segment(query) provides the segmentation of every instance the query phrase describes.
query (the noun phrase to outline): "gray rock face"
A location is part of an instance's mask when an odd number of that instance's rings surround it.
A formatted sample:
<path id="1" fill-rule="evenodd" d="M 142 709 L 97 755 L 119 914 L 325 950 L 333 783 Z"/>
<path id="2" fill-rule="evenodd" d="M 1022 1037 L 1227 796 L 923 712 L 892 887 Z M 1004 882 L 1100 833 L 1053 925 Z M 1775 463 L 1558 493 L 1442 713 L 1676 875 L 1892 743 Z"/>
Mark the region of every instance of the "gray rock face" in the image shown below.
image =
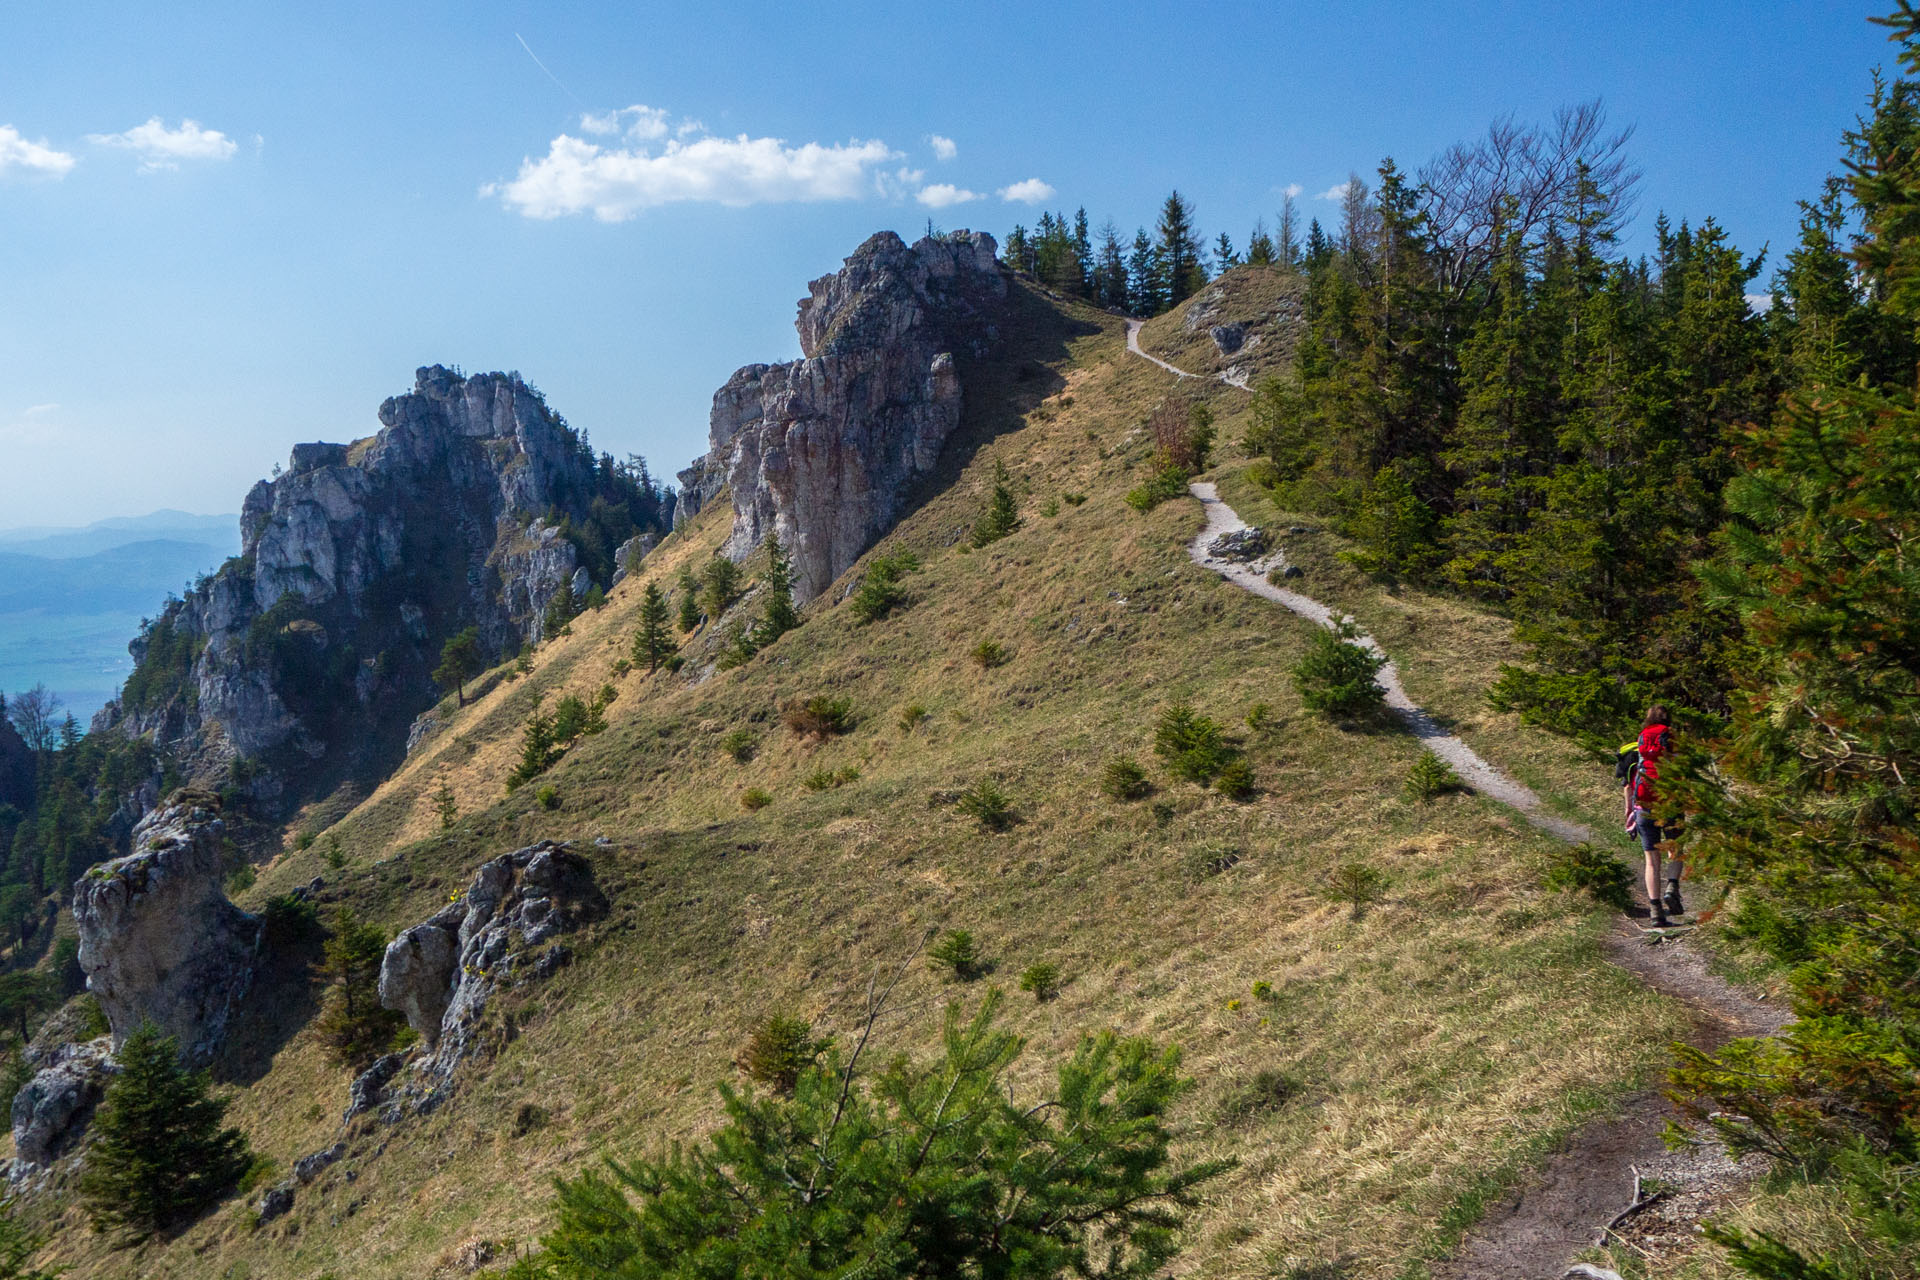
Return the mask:
<path id="1" fill-rule="evenodd" d="M 455 931 L 431 922 L 404 930 L 386 949 L 379 980 L 379 995 L 382 1006 L 403 1013 L 411 1027 L 427 1039 L 430 1047 L 438 1040 L 442 1019 L 453 996 L 453 979 L 458 962 L 459 946 Z"/>
<path id="2" fill-rule="evenodd" d="M 656 534 L 649 532 L 637 535 L 622 544 L 615 552 L 615 571 L 611 585 L 616 586 L 636 570 L 648 554 L 658 545 L 659 539 Z"/>
<path id="3" fill-rule="evenodd" d="M 868 239 L 837 273 L 813 281 L 796 321 L 804 358 L 786 365 L 745 365 L 715 394 L 710 422 L 710 452 L 682 475 L 688 516 L 719 490 L 715 478 L 723 472 L 736 512 L 727 554 L 740 560 L 775 532 L 791 553 L 798 602 L 819 594 L 898 519 L 914 481 L 931 471 L 962 412 L 962 387 L 956 355 L 983 351 L 989 327 L 1007 293 L 990 235 L 962 231 L 921 240 L 910 248 L 889 231 Z"/>
<path id="4" fill-rule="evenodd" d="M 1267 533 L 1259 527 L 1249 527 L 1223 534 L 1208 544 L 1207 551 L 1210 557 L 1217 560 L 1250 561 L 1257 559 L 1268 550 L 1270 543 Z"/>
<path id="5" fill-rule="evenodd" d="M 1226 324 L 1214 326 L 1208 331 L 1221 355 L 1234 355 L 1246 344 L 1247 334 L 1245 325 L 1237 321 Z"/>
<path id="6" fill-rule="evenodd" d="M 545 979 L 565 963 L 571 953 L 551 939 L 604 912 L 606 904 L 595 883 L 590 862 L 564 844 L 546 841 L 484 863 L 462 895 L 425 922 L 403 931 L 386 949 L 379 984 L 381 1006 L 403 1013 L 425 1042 L 425 1051 L 402 1067 L 396 1054 L 382 1059 L 355 1081 L 348 1118 L 379 1105 L 391 1119 L 406 1110 L 429 1111 L 447 1096 L 456 1067 L 476 1050 L 480 1020 L 490 996 L 503 983 Z"/>
<path id="7" fill-rule="evenodd" d="M 110 704 L 94 722 L 95 729 L 147 735 L 180 758 L 189 777 L 217 780 L 236 757 L 254 764 L 251 798 L 268 804 L 307 793 L 344 775 L 378 776 L 399 760 L 408 723 L 441 696 L 429 678 L 445 639 L 471 625 L 489 658 L 540 638 L 545 606 L 580 573 L 573 546 L 542 518 L 550 512 L 583 520 L 601 487 L 593 455 L 517 374 L 462 375 L 433 365 L 417 371 L 413 390 L 380 406 L 378 434 L 355 442 L 298 444 L 283 475 L 254 485 L 242 509 L 242 554 L 166 609 L 156 628 L 185 642 L 170 646 L 183 663 L 172 697 L 139 705 Z M 146 660 L 155 632 L 130 646 L 136 660 Z"/>
<path id="8" fill-rule="evenodd" d="M 263 1224 L 271 1221 L 291 1211 L 295 1200 L 294 1188 L 284 1185 L 278 1185 L 266 1191 L 256 1205 L 256 1213 L 258 1221 Z"/>
<path id="9" fill-rule="evenodd" d="M 15 1095 L 11 1105 L 11 1122 L 16 1158 L 12 1173 L 16 1179 L 46 1166 L 72 1147 L 104 1093 L 105 1083 L 113 1071 L 111 1039 L 104 1037 L 87 1043 L 62 1045 Z"/>
<path id="10" fill-rule="evenodd" d="M 296 1160 L 293 1166 L 293 1176 L 295 1181 L 302 1185 L 310 1184 L 328 1167 L 339 1160 L 346 1152 L 346 1144 L 337 1142 L 332 1146 Z"/>
<path id="11" fill-rule="evenodd" d="M 75 884 L 72 906 L 79 937 L 79 962 L 109 1022 L 115 1050 L 142 1021 L 150 1020 L 179 1042 L 183 1061 L 196 1067 L 209 1060 L 252 981 L 262 934 L 261 921 L 234 906 L 223 893 L 222 837 L 225 829 L 210 798 L 182 793 L 143 820 L 133 833 L 135 853 L 94 867 Z"/>

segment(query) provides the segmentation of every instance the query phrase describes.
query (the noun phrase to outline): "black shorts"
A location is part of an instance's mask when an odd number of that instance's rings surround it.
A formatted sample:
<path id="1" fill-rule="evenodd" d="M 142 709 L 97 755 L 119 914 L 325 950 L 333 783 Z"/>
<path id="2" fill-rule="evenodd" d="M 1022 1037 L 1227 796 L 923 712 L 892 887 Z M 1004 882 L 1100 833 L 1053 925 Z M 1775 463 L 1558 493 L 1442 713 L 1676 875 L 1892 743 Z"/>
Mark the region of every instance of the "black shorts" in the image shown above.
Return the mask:
<path id="1" fill-rule="evenodd" d="M 1652 853 L 1662 841 L 1677 838 L 1681 832 L 1681 826 L 1664 827 L 1649 816 L 1641 816 L 1637 823 L 1635 831 L 1639 838 L 1645 852 Z"/>

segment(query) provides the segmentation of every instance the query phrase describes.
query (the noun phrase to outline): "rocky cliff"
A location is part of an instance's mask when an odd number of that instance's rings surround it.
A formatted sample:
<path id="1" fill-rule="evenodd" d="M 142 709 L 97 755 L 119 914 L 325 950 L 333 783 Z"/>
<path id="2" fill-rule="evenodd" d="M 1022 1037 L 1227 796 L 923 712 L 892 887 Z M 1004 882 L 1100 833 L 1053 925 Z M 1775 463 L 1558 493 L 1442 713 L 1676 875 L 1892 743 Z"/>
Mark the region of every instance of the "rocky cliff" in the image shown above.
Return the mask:
<path id="1" fill-rule="evenodd" d="M 442 694 L 429 679 L 445 639 L 469 625 L 478 629 L 483 655 L 493 660 L 540 636 L 549 602 L 582 578 L 583 559 L 604 559 L 586 578 L 610 579 L 612 546 L 665 514 L 659 492 L 608 458 L 598 458 L 517 374 L 467 376 L 437 365 L 418 370 L 413 390 L 380 406 L 378 434 L 351 444 L 297 444 L 285 473 L 256 485 L 242 507 L 242 554 L 177 601 L 131 646 L 138 665 L 118 700 L 99 715 L 93 728 L 154 735 L 202 779 L 233 774 L 261 801 L 298 797 L 344 775 L 377 775 L 401 756 L 408 723 Z"/>
<path id="2" fill-rule="evenodd" d="M 739 369 L 715 395 L 710 420 L 710 452 L 681 474 L 687 512 L 716 495 L 724 478 L 736 513 L 727 553 L 741 559 L 774 532 L 791 551 L 798 600 L 815 597 L 898 520 L 917 480 L 931 471 L 961 415 L 964 364 L 991 348 L 1006 290 L 990 235 L 961 231 L 907 245 L 889 231 L 872 236 L 836 273 L 813 281 L 796 322 L 804 358 L 780 365 L 752 364 Z"/>
<path id="3" fill-rule="evenodd" d="M 133 833 L 135 853 L 94 867 L 75 884 L 72 906 L 79 942 L 79 964 L 110 1025 L 115 1050 L 140 1023 L 150 1021 L 178 1040 L 184 1061 L 197 1066 L 210 1058 L 253 980 L 262 923 L 233 905 L 224 894 L 223 825 L 212 797 L 182 792 L 147 817 Z"/>

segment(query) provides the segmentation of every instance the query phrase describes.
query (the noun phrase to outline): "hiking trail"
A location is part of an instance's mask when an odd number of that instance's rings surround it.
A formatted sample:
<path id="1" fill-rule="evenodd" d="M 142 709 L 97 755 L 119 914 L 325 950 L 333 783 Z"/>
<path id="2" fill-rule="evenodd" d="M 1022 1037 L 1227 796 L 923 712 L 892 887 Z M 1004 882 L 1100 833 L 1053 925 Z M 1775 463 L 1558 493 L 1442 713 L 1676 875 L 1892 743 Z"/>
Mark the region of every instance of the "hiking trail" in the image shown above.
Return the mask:
<path id="1" fill-rule="evenodd" d="M 1579 1253 L 1595 1248 L 1603 1239 L 1645 1262 L 1691 1249 L 1699 1222 L 1760 1171 L 1754 1160 L 1736 1163 L 1718 1143 L 1703 1142 L 1669 1151 L 1661 1135 L 1677 1112 L 1657 1088 L 1628 1098 L 1617 1115 L 1591 1122 L 1569 1137 L 1530 1181 L 1509 1193 L 1431 1274 L 1442 1280 L 1557 1280 Z M 1710 1049 L 1736 1037 L 1773 1035 L 1788 1021 L 1785 1010 L 1756 999 L 1709 971 L 1701 953 L 1678 938 L 1646 936 L 1624 915 L 1613 920 L 1604 944 L 1609 960 L 1658 992 L 1686 1004 L 1693 1021 L 1689 1043 Z M 1471 789 L 1512 809 L 1531 825 L 1569 844 L 1594 840 L 1589 827 L 1551 813 L 1536 793 L 1486 760 L 1408 697 L 1394 663 L 1370 636 L 1358 633 L 1353 640 L 1386 660 L 1378 675 L 1388 706 L 1423 744 L 1449 763 Z M 1203 505 L 1207 524 L 1188 546 L 1193 563 L 1324 628 L 1337 629 L 1344 617 L 1315 599 L 1270 583 L 1254 565 L 1213 558 L 1207 548 L 1221 535 L 1249 527 L 1209 483 L 1193 483 L 1189 490 Z M 1128 321 L 1127 350 L 1185 379 L 1194 376 L 1139 349 L 1139 321 Z M 1657 1179 L 1664 1192 L 1625 1214 L 1641 1178 Z"/>

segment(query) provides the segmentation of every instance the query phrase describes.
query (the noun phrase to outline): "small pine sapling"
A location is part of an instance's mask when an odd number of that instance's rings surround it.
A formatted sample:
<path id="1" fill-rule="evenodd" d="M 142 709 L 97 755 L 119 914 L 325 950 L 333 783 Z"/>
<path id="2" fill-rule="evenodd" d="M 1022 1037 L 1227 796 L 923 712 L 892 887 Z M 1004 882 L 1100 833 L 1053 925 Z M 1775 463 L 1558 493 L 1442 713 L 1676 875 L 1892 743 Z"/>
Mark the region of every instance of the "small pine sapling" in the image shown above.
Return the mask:
<path id="1" fill-rule="evenodd" d="M 1037 1002 L 1048 1002 L 1058 995 L 1060 984 L 1060 973 L 1056 965 L 1048 962 L 1039 962 L 1027 967 L 1020 976 L 1019 985 L 1020 990 L 1032 994 Z"/>
<path id="2" fill-rule="evenodd" d="M 1349 905 L 1352 920 L 1359 921 L 1370 906 L 1383 899 L 1389 882 L 1386 876 L 1378 870 L 1363 863 L 1351 862 L 1337 867 L 1328 878 L 1326 894 L 1332 901 Z"/>
<path id="3" fill-rule="evenodd" d="M 1011 796 L 992 779 L 983 779 L 962 793 L 955 804 L 961 813 L 974 818 L 990 831 L 1004 831 L 1014 823 L 1015 815 Z"/>
<path id="4" fill-rule="evenodd" d="M 1404 783 L 1404 792 L 1410 800 L 1427 803 L 1444 794 L 1464 789 L 1464 784 L 1452 767 L 1431 749 L 1423 751 L 1410 768 Z"/>
<path id="5" fill-rule="evenodd" d="M 968 930 L 954 929 L 946 932 L 928 952 L 928 961 L 933 968 L 959 982 L 971 982 L 983 975 L 987 970 L 986 962 L 980 952 L 972 934 Z"/>
<path id="6" fill-rule="evenodd" d="M 1108 761 L 1102 770 L 1101 781 L 1101 790 L 1111 798 L 1124 801 L 1141 799 L 1150 793 L 1151 786 L 1145 772 L 1131 756 L 1120 756 Z"/>

